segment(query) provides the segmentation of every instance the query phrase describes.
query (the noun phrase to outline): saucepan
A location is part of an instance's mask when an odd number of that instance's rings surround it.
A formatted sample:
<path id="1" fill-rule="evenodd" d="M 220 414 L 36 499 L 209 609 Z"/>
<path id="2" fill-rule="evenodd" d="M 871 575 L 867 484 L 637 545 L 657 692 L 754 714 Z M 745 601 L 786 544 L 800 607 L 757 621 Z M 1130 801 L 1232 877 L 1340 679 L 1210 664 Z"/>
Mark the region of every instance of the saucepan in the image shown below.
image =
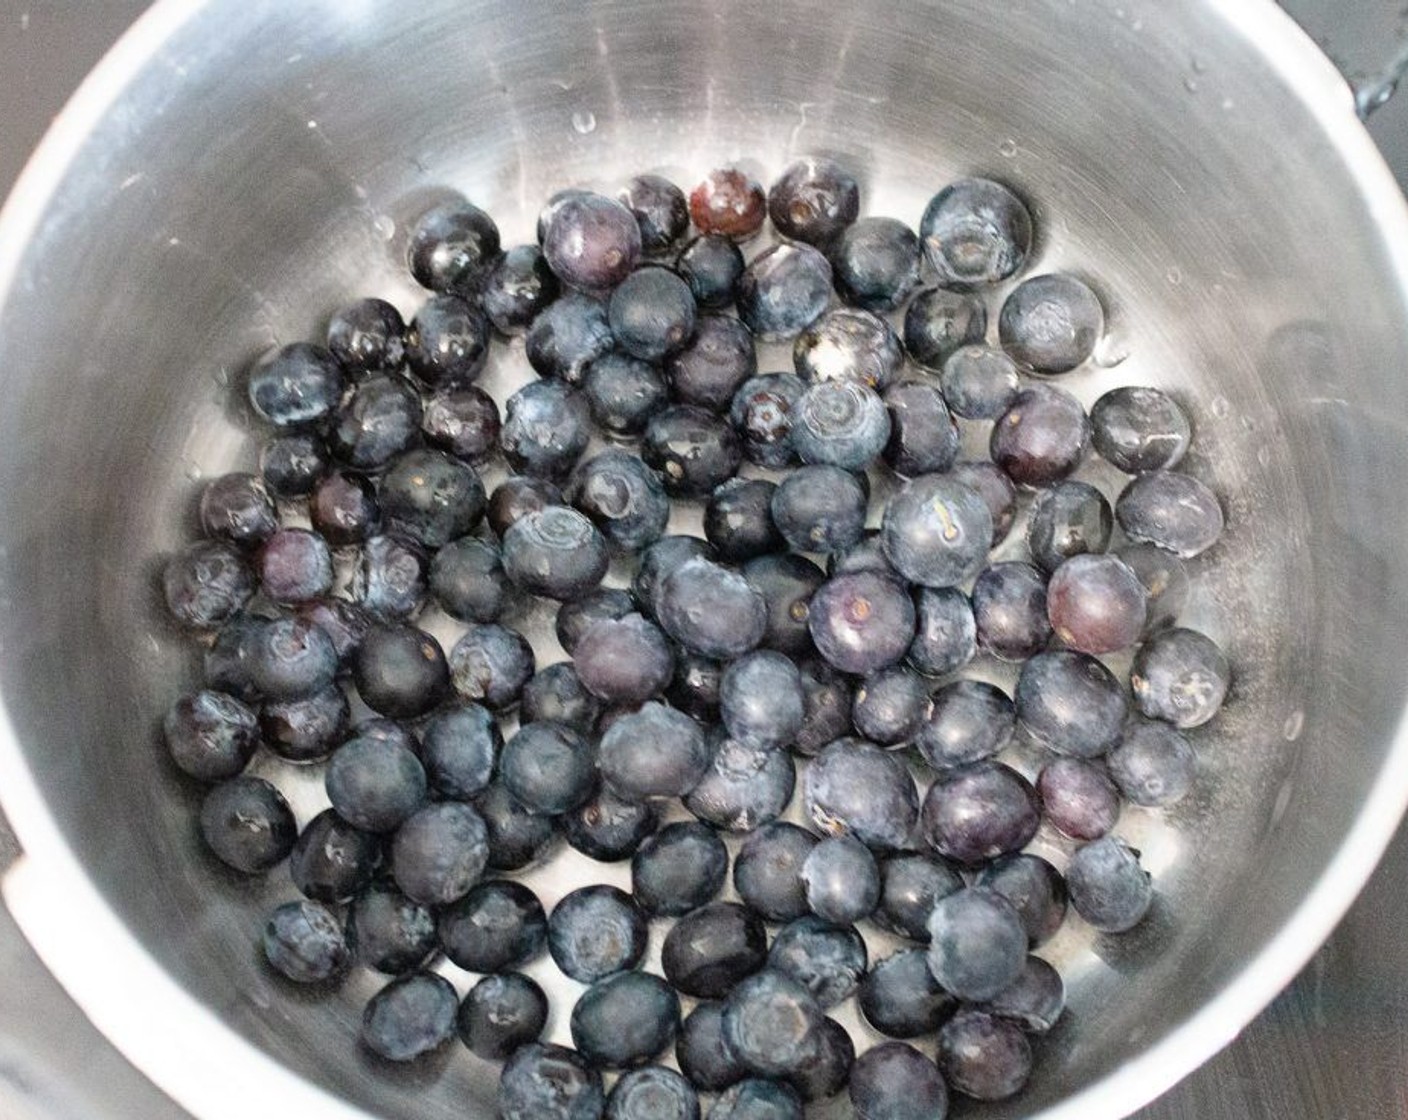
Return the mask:
<path id="1" fill-rule="evenodd" d="M 926 200 L 947 181 L 976 172 L 1009 182 L 1035 204 L 1038 264 L 1088 277 L 1106 302 L 1109 329 L 1091 367 L 1070 382 L 1085 400 L 1123 382 L 1164 386 L 1190 409 L 1198 433 L 1191 465 L 1223 498 L 1229 528 L 1215 558 L 1197 569 L 1189 618 L 1230 650 L 1237 684 L 1222 718 L 1201 740 L 1199 792 L 1167 816 L 1128 824 L 1159 891 L 1151 920 L 1124 939 L 1072 938 L 1062 951 L 1071 1004 L 1026 1094 L 981 1116 L 1116 1120 L 1153 1098 L 1230 1040 L 1305 964 L 1364 883 L 1408 803 L 1408 657 L 1408 211 L 1335 68 L 1270 0 L 863 0 L 836 6 L 789 0 L 418 0 L 163 0 L 118 44 L 57 121 L 4 211 L 0 243 L 0 799 L 25 851 L 5 880 L 5 900 L 53 973 L 122 1052 L 200 1120 L 261 1116 L 438 1118 L 491 1117 L 495 1070 L 461 1051 L 432 1070 L 390 1075 L 354 1045 L 370 977 L 323 998 L 294 999 L 260 966 L 256 930 L 288 884 L 235 882 L 193 856 L 194 791 L 160 761 L 159 716 L 196 675 L 192 649 L 161 620 L 152 567 L 187 538 L 197 480 L 253 463 L 253 443 L 230 406 L 243 367 L 270 344 L 318 336 L 330 310 L 360 295 L 382 295 L 410 313 L 422 297 L 404 272 L 405 228 L 428 202 L 454 189 L 492 212 L 510 243 L 531 240 L 538 206 L 562 185 L 607 186 L 646 169 L 689 183 L 729 161 L 773 175 L 796 154 L 830 153 L 859 173 L 868 211 L 916 222 Z M 489 379 L 499 393 L 525 375 L 511 347 Z"/>

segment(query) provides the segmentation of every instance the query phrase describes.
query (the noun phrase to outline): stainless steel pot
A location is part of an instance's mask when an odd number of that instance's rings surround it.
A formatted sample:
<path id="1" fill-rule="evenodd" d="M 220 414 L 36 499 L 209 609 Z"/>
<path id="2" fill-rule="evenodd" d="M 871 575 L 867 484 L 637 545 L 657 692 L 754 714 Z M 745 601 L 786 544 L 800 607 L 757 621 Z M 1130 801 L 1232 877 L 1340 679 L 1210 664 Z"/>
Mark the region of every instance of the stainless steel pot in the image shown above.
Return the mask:
<path id="1" fill-rule="evenodd" d="M 1054 947 L 1073 990 L 1070 1018 L 1050 1041 L 1028 1094 L 983 1116 L 1112 1120 L 1148 1101 L 1229 1040 L 1309 958 L 1362 885 L 1408 801 L 1408 738 L 1402 733 L 1408 624 L 1408 379 L 1408 214 L 1333 68 L 1268 0 L 1061 0 L 865 2 L 827 11 L 804 3 L 581 2 L 165 0 L 120 44 L 59 119 L 0 221 L 0 794 L 27 853 L 4 881 L 5 899 L 53 971 L 122 1051 L 202 1120 L 255 1116 L 489 1117 L 494 1071 L 458 1051 L 435 1069 L 398 1074 L 373 1065 L 354 1045 L 358 1008 L 375 983 L 361 976 L 331 999 L 293 999 L 260 968 L 253 940 L 264 908 L 290 891 L 219 876 L 192 844 L 195 794 L 164 767 L 154 723 L 194 672 L 188 647 L 162 623 L 151 580 L 158 557 L 187 536 L 194 480 L 251 460 L 235 405 L 241 366 L 268 343 L 315 335 L 329 307 L 358 294 L 383 294 L 410 312 L 421 297 L 403 275 L 401 230 L 430 196 L 454 187 L 492 210 L 510 240 L 530 238 L 535 209 L 553 188 L 661 168 L 687 183 L 713 164 L 744 157 L 773 172 L 793 153 L 832 151 L 863 172 L 869 209 L 915 221 L 927 196 L 957 174 L 982 171 L 1013 182 L 1038 203 L 1040 266 L 1086 273 L 1109 302 L 1111 332 L 1095 367 L 1068 380 L 1086 400 L 1123 381 L 1170 386 L 1197 416 L 1196 470 L 1224 495 L 1232 530 L 1197 578 L 1193 617 L 1232 651 L 1239 683 L 1222 721 L 1200 741 L 1202 791 L 1166 820 L 1129 813 L 1120 827 L 1144 849 L 1161 897 L 1151 921 L 1132 937 L 1097 940 L 1074 924 Z M 490 379 L 500 391 L 525 376 L 520 352 L 507 351 Z M 316 804 L 316 780 L 286 773 L 305 816 Z M 581 867 L 549 871 L 539 883 L 548 902 Z"/>

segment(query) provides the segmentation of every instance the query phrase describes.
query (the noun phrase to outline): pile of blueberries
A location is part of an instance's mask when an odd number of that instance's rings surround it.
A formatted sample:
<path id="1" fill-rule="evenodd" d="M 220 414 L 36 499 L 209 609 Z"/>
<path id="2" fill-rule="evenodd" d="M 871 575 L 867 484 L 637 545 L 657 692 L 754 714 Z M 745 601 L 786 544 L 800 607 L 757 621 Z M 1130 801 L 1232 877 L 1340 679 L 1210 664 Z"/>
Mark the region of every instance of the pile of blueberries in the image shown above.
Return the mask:
<path id="1" fill-rule="evenodd" d="M 393 977 L 365 1007 L 362 1043 L 382 1059 L 409 1062 L 458 1036 L 477 1056 L 505 1062 L 497 1095 L 503 1120 L 698 1120 L 704 1092 L 712 1120 L 790 1120 L 845 1088 L 862 1120 L 941 1119 L 951 1092 L 986 1101 L 1017 1094 L 1032 1072 L 1032 1042 L 1063 1013 L 1062 977 L 1032 950 L 1056 934 L 1070 907 L 1096 931 L 1122 933 L 1143 920 L 1154 894 L 1138 853 L 1111 834 L 1123 805 L 1172 805 L 1195 783 L 1196 754 L 1184 732 L 1212 719 L 1229 689 L 1228 660 L 1209 637 L 1176 624 L 1191 583 L 1184 562 L 1214 545 L 1224 527 L 1217 497 L 1178 466 L 1192 439 L 1183 408 L 1156 388 L 1115 388 L 1087 410 L 1055 380 L 1086 363 L 1105 329 L 1100 299 L 1074 275 L 1035 275 L 1010 288 L 989 346 L 985 291 L 1018 277 L 1032 249 L 1032 212 L 1003 184 L 966 178 L 937 193 L 915 231 L 891 217 L 861 217 L 856 178 L 830 160 L 802 159 L 767 189 L 735 167 L 713 172 L 689 195 L 655 174 L 636 177 L 616 197 L 570 189 L 549 200 L 534 244 L 503 250 L 492 218 L 464 200 L 435 206 L 413 228 L 408 266 L 432 294 L 408 325 L 388 302 L 365 298 L 333 315 L 325 343 L 283 345 L 248 371 L 248 402 L 269 430 L 258 470 L 211 480 L 199 501 L 202 539 L 168 561 L 163 585 L 171 613 L 204 644 L 205 688 L 177 701 L 164 724 L 174 764 L 208 787 L 199 815 L 203 841 L 230 868 L 257 875 L 284 861 L 302 899 L 278 906 L 262 934 L 271 968 L 297 984 L 334 985 L 355 963 Z M 596 861 L 630 861 L 632 892 L 587 882 L 546 911 L 532 890 L 509 876 L 551 857 L 557 837 Z M 242 773 L 257 751 L 324 767 L 328 807 L 302 827 L 274 783 Z M 575 1050 L 541 1042 L 550 1007 L 541 987 L 518 969 L 544 952 L 583 990 L 569 1017 Z M 537 378 L 499 404 L 476 385 L 496 340 L 518 335 Z M 518 626 L 550 609 L 566 660 L 541 668 Z M 1114 503 L 1074 474 L 1092 448 L 1130 478 Z M 868 1025 L 892 1039 L 857 1056 L 849 1032 L 827 1013 L 853 995 Z M 448 652 L 414 621 L 430 606 L 466 626 Z M 1025 849 L 1044 822 L 1070 854 L 1065 872 Z M 757 342 L 792 341 L 793 371 L 759 373 Z M 1012 530 L 1019 503 L 1028 508 L 1025 559 L 990 560 Z M 701 505 L 704 537 L 666 534 L 674 505 Z M 872 965 L 859 922 L 908 944 Z M 990 460 L 960 461 L 961 424 L 989 438 Z M 665 929 L 659 976 L 640 970 L 652 922 Z M 433 967 L 442 958 L 480 977 L 464 997 Z M 1021 667 L 1011 694 L 979 676 L 1001 661 Z M 1134 651 L 1127 686 L 1099 658 Z M 769 219 L 778 241 L 745 256 Z"/>

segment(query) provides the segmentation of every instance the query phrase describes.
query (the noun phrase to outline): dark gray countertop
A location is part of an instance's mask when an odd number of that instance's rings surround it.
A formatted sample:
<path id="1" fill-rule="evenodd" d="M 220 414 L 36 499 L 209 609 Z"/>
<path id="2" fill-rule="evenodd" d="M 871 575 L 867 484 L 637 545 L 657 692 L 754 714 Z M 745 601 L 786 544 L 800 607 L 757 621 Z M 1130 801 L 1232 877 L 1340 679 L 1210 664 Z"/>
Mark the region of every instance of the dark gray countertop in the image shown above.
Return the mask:
<path id="1" fill-rule="evenodd" d="M 1139 1116 L 1146 1120 L 1408 1120 L 1408 955 L 1402 936 L 1408 921 L 1408 833 L 1402 830 L 1373 880 L 1344 923 L 1295 983 L 1225 1051 Z M 187 1115 L 144 1081 L 103 1039 L 46 974 L 8 916 L 0 910 L 0 1003 L 0 1116 L 7 1120 L 189 1120 Z M 0 0 L 0 68 L 6 96 L 0 99 L 0 195 L 4 194 L 52 118 L 93 63 L 147 3 L 137 0 Z M 1346 72 L 1357 79 L 1375 74 L 1408 33 L 1408 9 L 1398 0 L 1285 0 L 1285 5 L 1315 36 Z M 1370 128 L 1402 183 L 1408 183 L 1408 99 L 1406 95 L 1375 115 Z M 12 845 L 0 824 L 0 865 Z"/>

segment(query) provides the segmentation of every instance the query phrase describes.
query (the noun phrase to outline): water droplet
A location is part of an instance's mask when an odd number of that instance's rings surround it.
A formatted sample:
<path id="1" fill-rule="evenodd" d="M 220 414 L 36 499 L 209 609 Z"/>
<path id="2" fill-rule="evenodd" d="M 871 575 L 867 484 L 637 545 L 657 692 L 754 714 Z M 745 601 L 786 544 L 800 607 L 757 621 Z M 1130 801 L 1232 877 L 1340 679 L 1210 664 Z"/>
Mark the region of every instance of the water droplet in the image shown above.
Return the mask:
<path id="1" fill-rule="evenodd" d="M 1250 432 L 1254 431 L 1256 426 L 1255 420 L 1249 415 L 1243 415 L 1240 419 L 1241 426 L 1245 431 Z"/>
<path id="2" fill-rule="evenodd" d="M 998 149 L 1001 156 L 1005 158 L 1012 158 L 1016 156 L 1018 148 L 1015 140 L 1009 138 L 1003 140 L 1000 144 Z"/>
<path id="3" fill-rule="evenodd" d="M 309 130 L 313 130 L 317 129 L 318 125 L 316 120 L 311 119 L 307 121 L 307 127 Z"/>
<path id="4" fill-rule="evenodd" d="M 1220 108 L 1224 111 L 1231 111 L 1235 105 L 1233 98 L 1229 97 L 1224 97 L 1220 103 Z"/>
<path id="5" fill-rule="evenodd" d="M 202 468 L 197 464 L 191 461 L 187 466 L 184 472 L 186 478 L 191 481 L 199 481 L 203 476 Z"/>
<path id="6" fill-rule="evenodd" d="M 1169 284 L 1176 286 L 1182 283 L 1183 275 L 1180 268 L 1176 266 L 1171 266 L 1166 273 L 1166 279 Z"/>
<path id="7" fill-rule="evenodd" d="M 1109 369 L 1117 367 L 1130 357 L 1130 351 L 1122 342 L 1112 335 L 1104 335 L 1097 344 L 1091 358 L 1092 363 L 1099 368 Z"/>
<path id="8" fill-rule="evenodd" d="M 220 366 L 213 375 L 213 379 L 217 385 L 223 388 L 228 386 L 231 380 L 229 371 L 227 367 Z"/>
<path id="9" fill-rule="evenodd" d="M 571 123 L 575 131 L 583 135 L 589 134 L 595 130 L 597 121 L 593 113 L 588 110 L 579 110 L 572 114 Z"/>
<path id="10" fill-rule="evenodd" d="M 1192 70 L 1196 73 L 1203 73 L 1207 71 L 1207 62 L 1199 56 L 1195 55 L 1191 59 L 1190 63 Z"/>
<path id="11" fill-rule="evenodd" d="M 1264 468 L 1269 466 L 1272 460 L 1272 454 L 1269 446 L 1263 445 L 1256 451 L 1256 458 L 1259 464 Z"/>
<path id="12" fill-rule="evenodd" d="M 396 228 L 394 220 L 386 215 L 378 215 L 373 222 L 373 227 L 377 234 L 384 240 L 390 241 L 395 234 Z"/>
<path id="13" fill-rule="evenodd" d="M 1138 32 L 1142 31 L 1144 24 L 1142 18 L 1136 18 L 1131 24 L 1131 31 Z"/>
<path id="14" fill-rule="evenodd" d="M 1183 83 L 1186 90 L 1190 93 L 1196 93 L 1199 87 L 1196 78 L 1189 76 L 1185 78 Z"/>
<path id="15" fill-rule="evenodd" d="M 1302 732 L 1304 724 L 1304 711 L 1297 709 L 1289 714 L 1283 726 L 1282 733 L 1285 740 L 1289 742 L 1297 740 Z"/>
<path id="16" fill-rule="evenodd" d="M 161 645 L 159 639 L 154 633 L 148 632 L 145 636 L 147 645 L 154 654 L 161 653 Z"/>
<path id="17" fill-rule="evenodd" d="M 1230 403 L 1226 397 L 1218 396 L 1211 401 L 1209 407 L 1211 413 L 1214 417 L 1221 418 L 1226 417 L 1230 410 Z"/>
<path id="18" fill-rule="evenodd" d="M 368 196 L 367 190 L 361 184 L 354 184 L 353 189 L 354 195 L 360 200 L 366 200 Z"/>

